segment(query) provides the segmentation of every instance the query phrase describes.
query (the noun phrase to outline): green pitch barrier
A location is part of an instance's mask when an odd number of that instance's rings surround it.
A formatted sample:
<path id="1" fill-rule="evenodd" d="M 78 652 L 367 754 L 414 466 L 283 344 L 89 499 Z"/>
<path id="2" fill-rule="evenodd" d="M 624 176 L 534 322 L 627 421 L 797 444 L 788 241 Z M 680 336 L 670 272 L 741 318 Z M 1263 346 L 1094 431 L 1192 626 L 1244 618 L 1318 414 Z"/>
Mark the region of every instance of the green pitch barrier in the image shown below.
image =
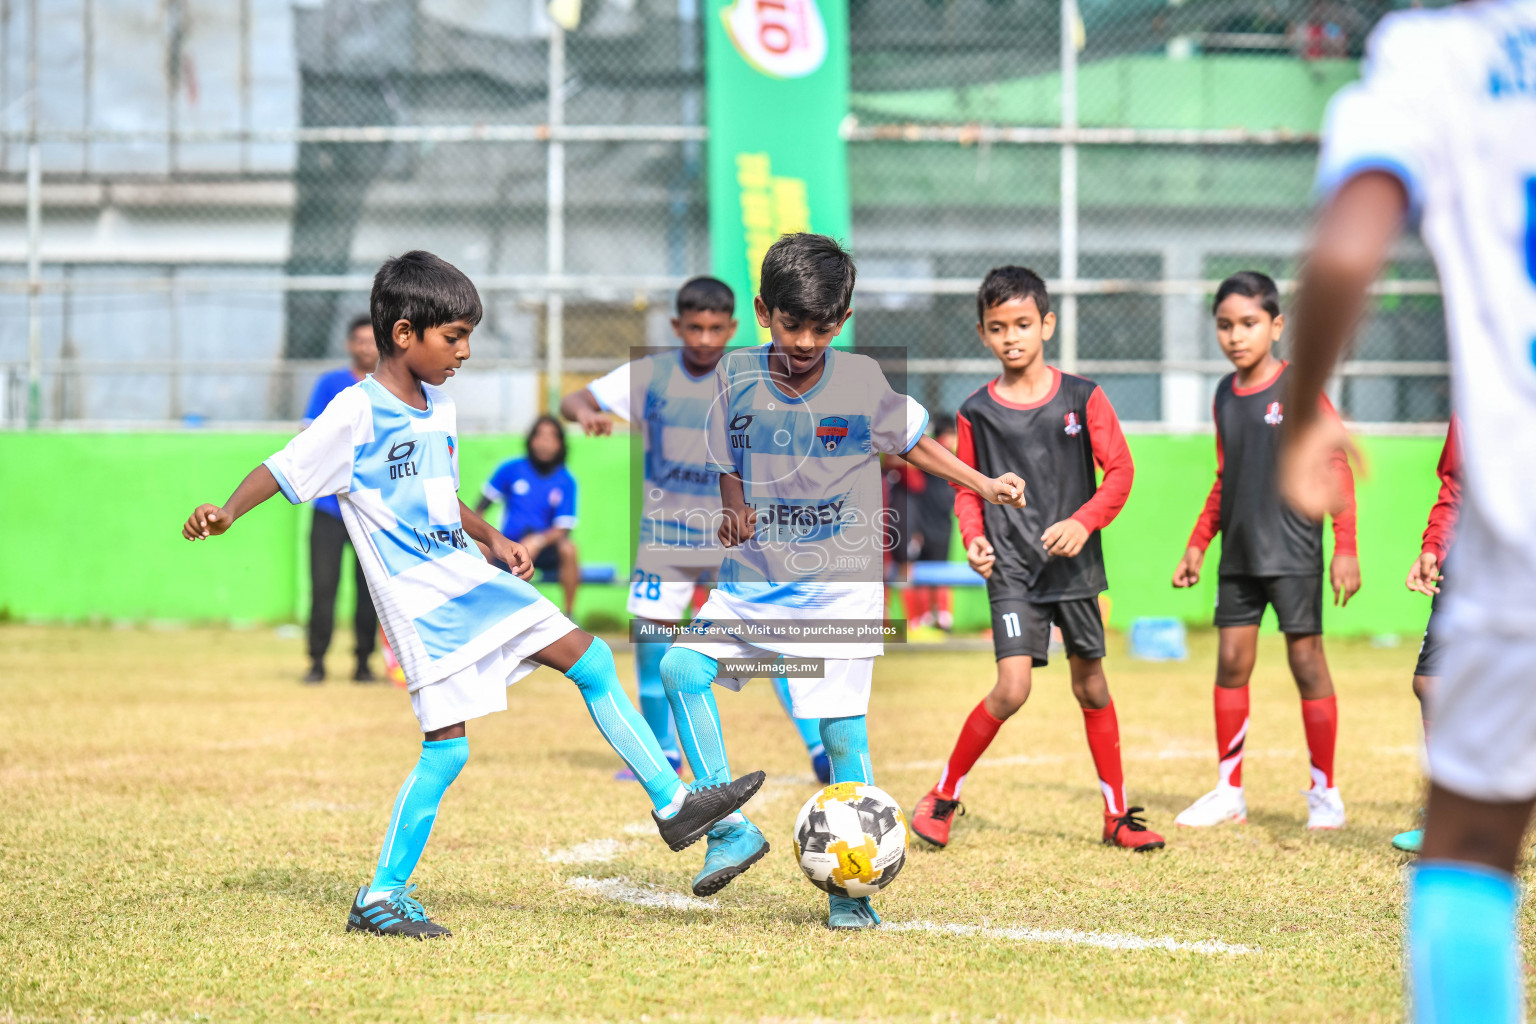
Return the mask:
<path id="1" fill-rule="evenodd" d="M 193 544 L 180 538 L 180 525 L 197 502 L 224 500 L 244 473 L 287 441 L 286 435 L 187 432 L 113 434 L 11 433 L 0 472 L 0 534 L 8 539 L 0 558 L 0 618 L 54 621 L 302 622 L 308 611 L 307 559 L 308 508 L 295 509 L 278 497 L 244 517 L 227 536 Z M 1174 616 L 1194 624 L 1210 624 L 1219 549 L 1213 545 L 1200 586 L 1177 592 L 1168 583 L 1214 475 L 1214 445 L 1210 436 L 1135 435 L 1129 439 L 1138 474 L 1127 508 L 1104 535 L 1114 626 L 1123 628 L 1140 616 Z M 1438 484 L 1434 472 L 1441 438 L 1374 437 L 1361 439 L 1371 475 L 1358 483 L 1360 551 L 1364 588 L 1347 609 L 1326 608 L 1326 629 L 1338 634 L 1418 634 L 1428 614 L 1428 600 L 1402 586 Z M 629 571 L 629 452 L 626 438 L 572 438 L 569 465 L 582 485 L 576 539 L 585 562 L 613 564 L 621 581 Z M 520 453 L 521 438 L 485 435 L 461 440 L 462 493 L 470 505 L 498 460 Z M 584 586 L 578 602 L 577 617 L 599 629 L 623 623 L 623 586 Z M 988 622 L 984 592 L 961 589 L 954 604 L 960 628 L 982 628 Z M 342 613 L 351 605 L 350 573 L 343 573 Z"/>

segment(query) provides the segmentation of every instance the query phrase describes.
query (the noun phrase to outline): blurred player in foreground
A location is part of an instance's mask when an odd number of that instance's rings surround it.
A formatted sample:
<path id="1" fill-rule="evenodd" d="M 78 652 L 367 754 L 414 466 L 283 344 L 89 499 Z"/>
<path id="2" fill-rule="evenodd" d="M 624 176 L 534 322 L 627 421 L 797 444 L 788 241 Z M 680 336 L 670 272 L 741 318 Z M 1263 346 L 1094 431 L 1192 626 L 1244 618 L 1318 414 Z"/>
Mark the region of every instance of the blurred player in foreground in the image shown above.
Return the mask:
<path id="1" fill-rule="evenodd" d="M 241 515 L 280 492 L 294 504 L 334 494 L 381 612 L 384 628 L 409 680 L 412 706 L 425 736 L 420 759 L 398 792 L 373 880 L 359 889 L 348 915 L 347 930 L 422 939 L 449 935 L 412 897 L 409 880 L 428 839 L 442 796 L 468 760 L 465 721 L 507 709 L 506 688 L 541 664 L 558 669 L 576 684 L 600 733 L 643 781 L 661 837 L 676 851 L 690 844 L 752 795 L 764 780 L 761 771 L 725 786 L 683 786 L 618 683 L 607 643 L 580 630 L 525 580 L 534 571 L 526 550 L 499 533 L 460 501 L 455 405 L 441 386 L 470 357 L 469 336 L 482 317 L 482 305 L 473 284 L 457 269 L 432 254 L 415 250 L 385 262 L 374 279 L 370 307 L 380 360 L 377 372 L 339 394 L 309 427 L 249 474 L 223 506 L 200 505 L 182 527 L 185 539 L 200 540 L 225 533 Z M 488 565 L 473 542 L 486 545 L 512 572 Z"/>
<path id="2" fill-rule="evenodd" d="M 1507 0 L 1397 13 L 1383 18 L 1372 38 L 1361 82 L 1338 93 L 1326 119 L 1318 185 L 1325 199 L 1297 304 L 1291 404 L 1280 468 L 1283 489 L 1298 510 L 1318 518 L 1339 500 L 1330 455 L 1344 440 L 1339 424 L 1318 414 L 1317 397 L 1361 314 L 1368 291 L 1406 220 L 1417 220 L 1436 261 L 1445 295 L 1453 389 L 1465 463 L 1463 502 L 1452 556 L 1457 575 L 1442 607 L 1446 640 L 1440 679 L 1429 697 L 1429 790 L 1421 859 L 1410 869 L 1406 920 L 1410 993 L 1415 1019 L 1426 1022 L 1507 1022 L 1523 1018 L 1523 976 L 1516 923 L 1520 891 L 1513 874 L 1536 795 L 1536 475 L 1529 466 L 1536 439 L 1536 1 Z"/>
<path id="3" fill-rule="evenodd" d="M 626 610 L 645 624 L 672 626 L 682 622 L 698 585 L 716 580 L 723 552 L 715 535 L 719 506 L 718 473 L 709 467 L 706 436 L 708 410 L 716 395 L 714 371 L 737 328 L 734 293 L 722 280 L 700 276 L 685 283 L 676 295 L 676 315 L 670 323 L 682 347 L 630 361 L 561 400 L 561 415 L 579 424 L 588 436 L 612 433 L 612 415 L 643 428 L 644 459 L 643 502 Z M 669 641 L 636 641 L 634 648 L 640 710 L 675 767 L 682 763 L 660 669 Z M 828 782 L 830 769 L 815 720 L 795 720 L 818 778 Z M 790 708 L 786 679 L 777 678 L 774 685 L 787 712 Z M 723 833 L 734 826 L 722 825 L 716 830 Z"/>
<path id="4" fill-rule="evenodd" d="M 754 627 L 784 624 L 797 630 L 842 620 L 878 630 L 883 620 L 883 498 L 879 454 L 897 454 L 924 471 L 972 489 L 990 502 L 1023 505 L 1024 482 L 1010 473 L 991 480 L 963 463 L 924 433 L 929 417 L 917 402 L 892 390 L 879 363 L 868 356 L 829 349 L 849 318 L 855 271 L 852 258 L 830 237 L 802 233 L 782 236 L 764 256 L 754 312 L 773 341 L 727 354 L 716 369 L 717 396 L 710 410 L 708 456 L 719 477 L 721 508 L 720 539 L 727 551 L 717 586 L 693 623 L 716 633 L 680 636 L 663 659 L 661 672 L 694 777 L 715 784 L 731 777 L 712 686 L 739 689 L 755 672 L 723 670 L 722 659 L 775 662 L 780 655 L 824 659 L 821 677 L 789 675 L 794 715 L 820 720 L 820 734 L 831 761 L 833 782 L 873 783 L 866 722 L 875 657 L 884 652 L 880 634 L 802 642 L 761 635 Z M 760 856 L 761 833 L 743 817 L 737 838 L 711 846 L 694 891 L 716 892 Z M 831 894 L 828 928 L 867 929 L 880 922 L 868 899 Z"/>
<path id="5" fill-rule="evenodd" d="M 1006 266 L 990 270 L 977 292 L 978 336 L 1001 364 L 1000 376 L 968 397 L 959 410 L 957 456 L 961 462 L 987 476 L 1007 465 L 1020 468 L 1030 489 L 1028 506 L 985 505 L 977 493 L 957 483 L 954 502 L 970 566 L 987 579 L 997 670 L 995 686 L 968 716 L 937 784 L 918 802 L 910 821 L 913 833 L 940 847 L 947 845 L 965 777 L 1009 718 L 1022 708 L 1031 693 L 1032 669 L 1047 665 L 1052 624 L 1061 626 L 1074 696 L 1079 704 L 1104 803 L 1102 842 L 1142 852 L 1163 848 L 1164 837 L 1145 828 L 1141 807 L 1127 807 L 1117 714 L 1103 669 L 1105 634 L 1098 598 L 1107 587 L 1100 531 L 1115 519 L 1129 496 L 1135 468 L 1115 411 L 1098 384 L 1047 365 L 1043 350 L 1056 325 L 1044 280 L 1027 268 Z M 1104 471 L 1102 487 L 1097 482 L 1096 467 Z"/>
<path id="6" fill-rule="evenodd" d="M 1249 724 L 1249 681 L 1256 660 L 1259 628 L 1266 606 L 1272 606 L 1286 642 L 1289 666 L 1299 693 L 1310 762 L 1311 785 L 1306 792 L 1309 829 L 1339 829 L 1345 825 L 1345 809 L 1333 775 L 1338 723 L 1336 698 L 1322 643 L 1323 567 L 1322 526 L 1290 509 L 1277 491 L 1274 474 L 1281 425 L 1295 407 L 1284 402 L 1287 364 L 1272 351 L 1285 329 L 1276 285 L 1267 275 L 1246 270 L 1228 278 L 1219 285 L 1212 307 L 1219 344 L 1236 369 L 1219 382 L 1213 404 L 1217 452 L 1217 476 L 1172 580 L 1174 588 L 1198 583 L 1206 549 L 1218 532 L 1223 536 L 1214 621 L 1220 635 L 1214 700 L 1218 763 L 1218 785 L 1177 816 L 1177 825 L 1199 827 L 1246 821 L 1247 811 L 1242 782 L 1243 752 Z M 1345 501 L 1332 515 L 1336 547 L 1328 570 L 1336 605 L 1344 606 L 1360 587 L 1352 474 L 1342 448 L 1334 453 L 1333 468 Z M 1316 398 L 1321 414 L 1337 424 L 1338 417 L 1326 395 Z"/>
<path id="7" fill-rule="evenodd" d="M 1420 704 L 1426 740 L 1429 728 L 1428 697 L 1440 673 L 1445 641 L 1443 619 L 1440 610 L 1444 566 L 1461 501 L 1461 465 L 1459 432 L 1453 415 L 1437 468 L 1440 487 L 1421 541 L 1421 551 L 1410 568 L 1406 580 L 1407 589 L 1430 596 L 1432 600 L 1430 615 L 1421 644 L 1412 682 L 1413 691 Z M 1422 828 L 1397 834 L 1392 840 L 1393 847 L 1403 852 L 1419 853 L 1422 843 Z"/>

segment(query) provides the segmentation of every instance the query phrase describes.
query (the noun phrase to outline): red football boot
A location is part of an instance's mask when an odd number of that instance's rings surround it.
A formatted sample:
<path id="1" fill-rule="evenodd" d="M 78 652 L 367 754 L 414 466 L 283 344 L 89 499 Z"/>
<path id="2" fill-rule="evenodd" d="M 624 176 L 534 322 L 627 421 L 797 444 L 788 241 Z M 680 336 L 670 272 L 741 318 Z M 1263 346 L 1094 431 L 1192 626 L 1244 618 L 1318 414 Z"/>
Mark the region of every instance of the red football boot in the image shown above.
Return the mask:
<path id="1" fill-rule="evenodd" d="M 952 824 L 957 812 L 962 817 L 965 812 L 958 799 L 942 799 L 935 789 L 929 791 L 917 804 L 911 817 L 911 829 L 917 836 L 934 845 L 943 848 L 948 844 Z"/>
<path id="2" fill-rule="evenodd" d="M 1144 820 L 1140 815 L 1144 807 L 1129 807 L 1125 815 L 1115 816 L 1106 814 L 1103 835 L 1103 844 L 1143 852 L 1163 848 L 1165 844 L 1164 837 L 1147 829 Z"/>

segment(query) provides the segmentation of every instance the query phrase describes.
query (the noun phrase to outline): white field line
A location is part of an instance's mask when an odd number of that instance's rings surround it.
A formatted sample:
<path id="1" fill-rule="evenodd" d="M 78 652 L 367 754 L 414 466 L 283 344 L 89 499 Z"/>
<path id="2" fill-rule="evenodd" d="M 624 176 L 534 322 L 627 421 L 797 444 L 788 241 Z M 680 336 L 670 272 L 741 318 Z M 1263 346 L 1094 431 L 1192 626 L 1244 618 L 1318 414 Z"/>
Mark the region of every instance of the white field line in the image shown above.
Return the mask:
<path id="1" fill-rule="evenodd" d="M 670 892 L 653 885 L 633 882 L 623 877 L 600 879 L 582 876 L 569 879 L 567 885 L 572 888 L 596 894 L 605 898 L 642 907 L 680 911 L 703 910 L 713 911 L 718 908 L 714 902 L 679 893 Z"/>
<path id="2" fill-rule="evenodd" d="M 974 768 L 1056 764 L 1080 759 L 1080 755 L 1045 754 L 1041 755 L 1017 755 L 991 758 L 983 756 Z M 1214 750 L 1165 749 L 1157 751 L 1124 750 L 1122 757 L 1127 761 L 1200 759 L 1215 760 Z M 1295 749 L 1274 748 L 1270 749 L 1251 749 L 1245 752 L 1245 758 L 1285 758 L 1302 756 L 1305 752 Z M 1419 747 L 1399 745 L 1368 748 L 1368 753 L 1377 756 L 1420 756 Z M 938 760 L 925 760 L 900 763 L 881 767 L 893 771 L 941 769 L 946 762 Z"/>
<path id="3" fill-rule="evenodd" d="M 890 932 L 918 932 L 1066 945 L 1076 945 L 1121 951 L 1161 950 L 1173 952 L 1191 952 L 1209 955 L 1259 953 L 1258 948 L 1212 940 L 1183 941 L 1167 937 L 1147 938 L 1131 934 L 1025 927 L 998 927 L 913 921 L 883 923 L 879 930 Z M 566 881 L 569 887 L 608 899 L 646 908 L 682 911 L 719 909 L 715 902 L 665 890 L 655 885 L 634 882 L 624 877 L 600 879 L 580 875 Z"/>
<path id="4" fill-rule="evenodd" d="M 560 850 L 544 852 L 544 860 L 550 863 L 565 864 L 601 863 L 614 860 L 627 844 L 611 838 L 600 838 L 571 846 Z"/>
<path id="5" fill-rule="evenodd" d="M 1073 929 L 1044 929 L 1029 927 L 999 927 L 936 923 L 927 921 L 889 922 L 879 926 L 879 931 L 920 932 L 1068 945 L 1077 945 L 1124 951 L 1159 950 L 1208 954 L 1248 954 L 1262 952 L 1258 948 L 1212 940 L 1182 941 L 1166 937 L 1146 938 L 1129 934 L 1081 931 Z"/>

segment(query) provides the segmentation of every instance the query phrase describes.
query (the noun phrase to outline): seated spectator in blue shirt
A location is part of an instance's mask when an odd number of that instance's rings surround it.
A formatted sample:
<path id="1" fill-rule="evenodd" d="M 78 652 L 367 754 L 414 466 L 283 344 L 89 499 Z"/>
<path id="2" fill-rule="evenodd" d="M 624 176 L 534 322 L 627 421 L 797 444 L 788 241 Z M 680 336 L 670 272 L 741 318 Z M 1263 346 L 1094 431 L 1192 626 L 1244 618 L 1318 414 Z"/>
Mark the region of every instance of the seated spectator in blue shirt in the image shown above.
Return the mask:
<path id="1" fill-rule="evenodd" d="M 337 497 L 324 496 L 315 500 L 310 542 L 311 610 L 308 634 L 308 653 L 312 665 L 303 682 L 317 685 L 325 680 L 324 659 L 334 632 L 335 601 L 341 573 L 343 549 L 349 542 Z M 358 383 L 375 368 L 379 356 L 369 315 L 356 316 L 349 326 L 346 344 L 350 365 L 325 373 L 316 381 L 302 422 L 307 427 L 340 392 Z M 355 681 L 362 683 L 375 681 L 368 663 L 378 634 L 378 619 L 361 567 L 354 554 L 352 558 L 357 595 L 354 625 L 356 662 Z"/>
<path id="2" fill-rule="evenodd" d="M 564 611 L 571 617 L 580 576 L 577 548 L 568 534 L 576 525 L 577 483 L 565 465 L 567 452 L 564 429 L 556 418 L 544 414 L 534 422 L 527 436 L 525 457 L 502 462 L 485 485 L 476 511 L 482 514 L 494 503 L 505 505 L 501 531 L 507 537 L 524 545 L 544 578 L 555 572 L 564 592 Z"/>

